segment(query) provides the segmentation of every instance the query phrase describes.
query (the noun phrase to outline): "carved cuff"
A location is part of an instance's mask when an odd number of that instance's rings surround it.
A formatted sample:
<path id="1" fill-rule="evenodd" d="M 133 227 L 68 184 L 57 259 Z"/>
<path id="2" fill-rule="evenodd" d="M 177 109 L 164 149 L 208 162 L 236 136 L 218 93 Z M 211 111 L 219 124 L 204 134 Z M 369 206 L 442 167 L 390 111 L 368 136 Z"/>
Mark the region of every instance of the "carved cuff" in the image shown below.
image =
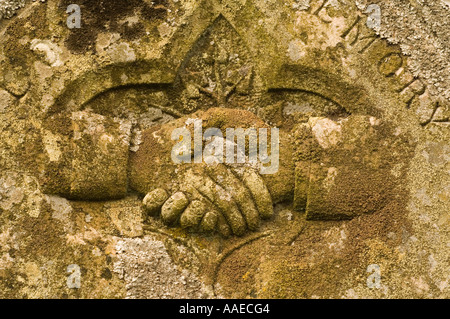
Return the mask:
<path id="1" fill-rule="evenodd" d="M 333 220 L 350 219 L 361 214 L 373 212 L 382 208 L 387 202 L 395 183 L 395 177 L 391 172 L 393 165 L 398 163 L 390 149 L 390 145 L 386 145 L 387 138 L 384 134 L 385 129 L 378 119 L 367 116 L 352 115 L 335 121 L 327 118 L 311 118 L 308 122 L 297 125 L 294 132 L 296 149 L 295 154 L 296 159 L 294 209 L 300 211 L 305 211 L 307 219 L 322 220 Z"/>
<path id="2" fill-rule="evenodd" d="M 99 200 L 113 199 L 125 196 L 127 192 L 127 172 L 131 124 L 124 121 L 107 118 L 101 115 L 85 111 L 80 111 L 65 115 L 58 115 L 46 120 L 44 133 L 46 137 L 44 143 L 49 157 L 49 163 L 45 168 L 43 180 L 43 187 L 47 193 L 56 194 L 70 199 Z"/>

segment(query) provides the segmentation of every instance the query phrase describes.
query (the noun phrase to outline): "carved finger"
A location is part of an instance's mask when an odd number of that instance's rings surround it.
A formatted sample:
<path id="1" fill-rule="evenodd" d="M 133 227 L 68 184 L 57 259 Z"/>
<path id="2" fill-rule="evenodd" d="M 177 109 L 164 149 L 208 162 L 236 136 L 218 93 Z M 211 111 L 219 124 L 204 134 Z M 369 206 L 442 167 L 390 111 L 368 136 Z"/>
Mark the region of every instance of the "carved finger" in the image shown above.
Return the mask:
<path id="1" fill-rule="evenodd" d="M 200 226 L 200 231 L 205 233 L 209 233 L 213 232 L 216 228 L 218 223 L 218 213 L 214 211 L 208 211 L 203 217 Z"/>
<path id="2" fill-rule="evenodd" d="M 163 189 L 161 188 L 157 188 L 146 195 L 143 200 L 143 204 L 146 212 L 150 215 L 155 215 L 160 212 L 161 208 L 163 205 L 167 200 L 169 196 L 167 192 Z"/>
<path id="3" fill-rule="evenodd" d="M 164 223 L 168 225 L 174 225 L 178 220 L 181 214 L 189 204 L 189 201 L 185 194 L 181 192 L 177 192 L 170 197 L 163 205 L 161 209 L 161 217 Z"/>
<path id="4" fill-rule="evenodd" d="M 223 215 L 231 228 L 233 233 L 239 236 L 245 233 L 246 228 L 246 224 L 245 220 L 231 195 L 219 185 L 215 183 L 212 179 L 207 176 L 206 171 L 201 175 L 195 174 L 189 170 L 186 181 L 201 194 L 207 198 L 210 202 L 214 204 Z"/>
<path id="5" fill-rule="evenodd" d="M 193 200 L 187 207 L 181 215 L 180 219 L 180 223 L 181 227 L 186 229 L 193 230 L 198 229 L 201 222 L 207 210 L 207 206 L 201 201 L 197 200 Z"/>
<path id="6" fill-rule="evenodd" d="M 233 170 L 242 180 L 251 193 L 255 202 L 257 208 L 260 214 L 261 218 L 267 219 L 273 216 L 273 204 L 271 196 L 261 176 L 251 169 L 239 168 L 234 168 Z"/>
<path id="7" fill-rule="evenodd" d="M 218 232 L 224 237 L 226 238 L 232 235 L 232 230 L 227 222 L 227 221 L 223 215 L 222 214 L 218 214 L 217 227 Z"/>
<path id="8" fill-rule="evenodd" d="M 230 169 L 223 165 L 219 164 L 220 165 L 209 165 L 206 169 L 210 177 L 232 196 L 245 219 L 248 227 L 250 230 L 254 230 L 258 229 L 260 220 L 258 211 L 255 205 L 251 194 L 242 181 L 239 180 Z"/>

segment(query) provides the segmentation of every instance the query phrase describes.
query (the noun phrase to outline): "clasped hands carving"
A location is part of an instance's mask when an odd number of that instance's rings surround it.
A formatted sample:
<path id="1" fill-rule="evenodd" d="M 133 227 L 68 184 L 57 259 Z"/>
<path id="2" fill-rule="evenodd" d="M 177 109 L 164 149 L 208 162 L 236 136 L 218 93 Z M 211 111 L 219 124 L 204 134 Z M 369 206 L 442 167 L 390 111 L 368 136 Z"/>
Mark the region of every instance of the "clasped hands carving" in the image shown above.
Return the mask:
<path id="1" fill-rule="evenodd" d="M 261 220 L 268 219 L 273 215 L 273 203 L 287 198 L 292 198 L 294 187 L 292 157 L 286 156 L 286 151 L 293 152 L 285 132 L 280 133 L 280 161 L 278 173 L 268 175 L 261 175 L 257 165 L 246 162 L 241 164 L 211 163 L 174 163 L 171 157 L 171 152 L 176 142 L 172 140 L 171 135 L 174 129 L 182 127 L 196 119 L 202 121 L 203 129 L 216 128 L 224 132 L 226 128 L 269 128 L 264 122 L 251 112 L 235 109 L 213 108 L 206 111 L 200 111 L 193 114 L 143 132 L 142 137 L 143 141 L 138 150 L 130 156 L 130 187 L 146 195 L 143 202 L 148 214 L 161 217 L 163 222 L 171 226 L 179 226 L 192 231 L 209 233 L 217 231 L 223 236 L 241 235 L 249 230 L 254 231 L 258 229 Z M 193 123 L 187 129 L 193 130 Z"/>
<path id="2" fill-rule="evenodd" d="M 272 218 L 274 204 L 284 201 L 294 202 L 293 209 L 305 211 L 310 219 L 346 219 L 377 209 L 378 201 L 373 205 L 361 205 L 348 199 L 354 197 L 360 200 L 386 198 L 382 182 L 392 160 L 384 150 L 385 140 L 379 120 L 372 117 L 353 115 L 345 119 L 311 118 L 307 123 L 297 123 L 291 131 L 279 130 L 279 170 L 274 174 L 261 175 L 257 166 L 246 163 L 238 164 L 175 163 L 172 158 L 172 150 L 177 141 L 172 140 L 172 130 L 182 127 L 193 128 L 186 124 L 193 119 L 202 119 L 203 129 L 217 128 L 224 132 L 228 128 L 271 128 L 252 112 L 237 109 L 211 108 L 144 130 L 141 134 L 141 143 L 135 152 L 130 151 L 129 146 L 131 126 L 102 116 L 84 111 L 72 113 L 69 117 L 62 115 L 54 116 L 47 121 L 46 126 L 60 132 L 62 155 L 48 162 L 42 183 L 46 192 L 63 196 L 70 199 L 93 200 L 106 200 L 124 197 L 131 190 L 142 194 L 146 214 L 158 217 L 167 225 L 205 233 L 217 232 L 224 236 L 238 235 L 257 230 L 262 220 Z M 348 183 L 346 194 L 341 187 L 342 183 Z M 367 182 L 358 186 L 362 175 Z"/>

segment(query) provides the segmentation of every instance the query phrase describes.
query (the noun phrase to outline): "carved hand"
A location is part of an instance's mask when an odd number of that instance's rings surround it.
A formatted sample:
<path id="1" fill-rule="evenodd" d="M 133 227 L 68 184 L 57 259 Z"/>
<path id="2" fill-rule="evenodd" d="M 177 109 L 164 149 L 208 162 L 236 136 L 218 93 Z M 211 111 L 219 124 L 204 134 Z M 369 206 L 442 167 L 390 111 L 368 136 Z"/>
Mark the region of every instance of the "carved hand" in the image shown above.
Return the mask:
<path id="1" fill-rule="evenodd" d="M 292 154 L 285 152 L 288 141 L 284 133 L 280 133 L 280 158 L 279 171 L 272 175 L 260 175 L 255 165 L 241 164 L 205 164 L 204 162 L 196 164 L 187 163 L 175 164 L 170 155 L 175 142 L 170 139 L 173 130 L 184 126 L 189 119 L 202 119 L 204 129 L 213 127 L 224 131 L 227 127 L 242 128 L 267 128 L 269 127 L 252 113 L 234 109 L 216 109 L 194 114 L 151 129 L 143 133 L 143 142 L 139 149 L 130 159 L 130 187 L 146 195 L 144 202 L 149 214 L 161 214 L 162 220 L 167 224 L 173 226 L 179 225 L 184 228 L 194 231 L 209 232 L 217 229 L 223 236 L 242 235 L 247 230 L 257 230 L 261 219 L 271 218 L 273 211 L 273 203 L 292 197 L 294 181 L 289 181 L 293 176 Z"/>

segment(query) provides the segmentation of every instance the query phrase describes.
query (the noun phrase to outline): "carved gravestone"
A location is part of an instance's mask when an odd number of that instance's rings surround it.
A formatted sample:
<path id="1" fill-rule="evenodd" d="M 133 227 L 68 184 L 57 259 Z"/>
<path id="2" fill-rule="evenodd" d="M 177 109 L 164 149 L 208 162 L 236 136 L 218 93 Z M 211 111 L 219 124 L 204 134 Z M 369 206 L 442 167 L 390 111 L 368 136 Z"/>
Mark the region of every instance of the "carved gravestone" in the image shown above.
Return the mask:
<path id="1" fill-rule="evenodd" d="M 1 208 L 5 247 L 0 274 L 10 284 L 3 290 L 4 296 L 143 297 L 219 297 L 290 298 L 375 296 L 379 297 L 420 295 L 416 287 L 426 271 L 404 256 L 414 238 L 418 239 L 426 227 L 414 223 L 417 205 L 424 205 L 442 228 L 449 220 L 438 214 L 448 201 L 444 172 L 438 176 L 436 201 L 426 202 L 430 191 L 420 185 L 429 175 L 418 154 L 426 153 L 435 172 L 447 164 L 445 135 L 448 131 L 448 102 L 428 90 L 425 81 L 408 70 L 408 59 L 399 48 L 376 35 L 377 26 L 351 2 L 311 1 L 267 4 L 263 1 L 114 1 L 80 1 L 81 28 L 67 28 L 66 0 L 31 4 L 11 20 L 3 20 L 0 48 L 0 107 L 2 138 Z M 245 166 L 173 163 L 170 152 L 176 142 L 170 137 L 174 129 L 184 126 L 193 131 L 195 119 L 202 119 L 204 128 L 279 128 L 279 170 L 267 176 Z M 438 288 L 446 274 L 443 256 L 430 253 L 440 272 L 431 279 Z M 369 286 L 367 268 L 373 264 L 383 271 L 383 282 Z M 81 286 L 73 288 L 66 279 L 76 268 L 81 266 Z M 400 285 L 406 277 L 410 283 L 406 289 Z M 399 265 L 404 271 L 400 274 L 393 269 Z"/>

